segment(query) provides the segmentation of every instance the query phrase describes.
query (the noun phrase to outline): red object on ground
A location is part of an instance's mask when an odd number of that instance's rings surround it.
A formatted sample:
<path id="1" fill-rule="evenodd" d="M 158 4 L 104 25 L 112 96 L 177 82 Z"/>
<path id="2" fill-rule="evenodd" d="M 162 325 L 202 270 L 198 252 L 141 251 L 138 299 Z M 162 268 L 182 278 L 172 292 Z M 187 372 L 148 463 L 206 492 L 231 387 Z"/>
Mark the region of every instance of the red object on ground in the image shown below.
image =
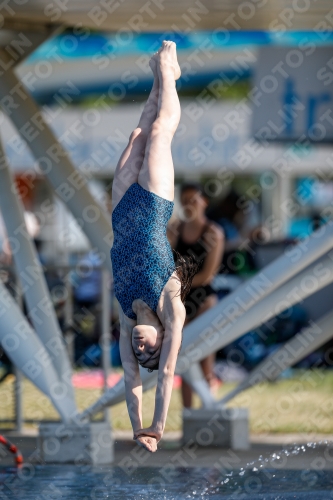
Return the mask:
<path id="1" fill-rule="evenodd" d="M 1 435 L 0 436 L 0 443 L 6 447 L 11 453 L 15 455 L 14 459 L 16 464 L 17 465 L 21 465 L 23 462 L 23 457 L 21 453 L 15 445 L 11 443 L 8 439 Z"/>
<path id="2" fill-rule="evenodd" d="M 102 388 L 104 384 L 103 374 L 103 370 L 91 370 L 87 371 L 78 372 L 73 374 L 72 379 L 73 386 L 77 388 L 90 389 Z M 119 373 L 111 373 L 108 378 L 108 387 L 114 387 L 123 376 Z M 181 384 L 181 377 L 175 375 L 174 380 L 173 388 L 178 389 Z"/>

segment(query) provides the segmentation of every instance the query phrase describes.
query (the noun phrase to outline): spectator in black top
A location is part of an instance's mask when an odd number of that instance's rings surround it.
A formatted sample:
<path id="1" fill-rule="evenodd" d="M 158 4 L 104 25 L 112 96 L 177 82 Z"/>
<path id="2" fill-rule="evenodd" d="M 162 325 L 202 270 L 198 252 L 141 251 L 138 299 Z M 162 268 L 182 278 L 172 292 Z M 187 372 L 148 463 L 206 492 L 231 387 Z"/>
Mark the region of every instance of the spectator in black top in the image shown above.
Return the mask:
<path id="1" fill-rule="evenodd" d="M 182 185 L 181 192 L 181 202 L 184 213 L 184 220 L 174 222 L 169 229 L 169 239 L 172 247 L 182 256 L 191 256 L 198 265 L 198 273 L 193 277 L 192 287 L 185 304 L 186 310 L 186 324 L 216 304 L 218 299 L 216 294 L 211 285 L 212 280 L 219 268 L 223 254 L 224 242 L 224 233 L 218 225 L 207 218 L 205 214 L 208 204 L 207 200 L 203 193 L 200 185 L 193 183 Z M 215 358 L 215 353 L 200 362 L 206 379 L 212 388 L 214 382 L 213 367 Z M 184 407 L 192 407 L 192 391 L 189 385 L 183 379 L 182 386 L 182 395 Z"/>

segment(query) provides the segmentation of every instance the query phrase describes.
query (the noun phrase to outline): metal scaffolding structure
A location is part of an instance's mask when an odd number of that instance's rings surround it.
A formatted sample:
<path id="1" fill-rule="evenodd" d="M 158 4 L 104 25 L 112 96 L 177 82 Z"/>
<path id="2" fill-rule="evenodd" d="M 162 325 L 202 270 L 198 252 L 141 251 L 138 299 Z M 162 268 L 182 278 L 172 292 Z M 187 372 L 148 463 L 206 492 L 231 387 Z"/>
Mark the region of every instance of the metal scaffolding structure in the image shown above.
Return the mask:
<path id="1" fill-rule="evenodd" d="M 102 208 L 98 205 L 88 189 L 87 180 L 74 166 L 71 161 L 68 153 L 59 142 L 49 126 L 46 122 L 40 109 L 17 77 L 13 68 L 8 68 L 0 78 L 0 100 L 6 103 L 6 98 L 11 97 L 12 105 L 3 107 L 4 111 L 14 124 L 34 156 L 43 174 L 51 184 L 55 193 L 66 205 L 80 224 L 80 226 L 93 246 L 98 250 L 104 266 L 112 272 L 111 260 L 109 255 L 112 242 L 112 233 L 111 222 Z M 9 56 L 5 51 L 0 51 L 0 56 L 4 61 L 9 60 Z M 13 93 L 11 89 L 20 87 L 20 92 Z M 29 138 L 28 140 L 25 131 L 28 125 L 29 131 Z"/>
<path id="2" fill-rule="evenodd" d="M 1 316 L 0 327 L 0 342 L 8 356 L 16 367 L 39 389 L 49 398 L 60 415 L 63 421 L 68 422 L 73 418 L 73 410 L 74 410 L 72 397 L 68 394 L 67 387 L 61 382 L 55 369 L 51 358 L 43 343 L 36 334 L 22 313 L 19 307 L 7 289 L 0 280 L 0 312 Z"/>
<path id="3" fill-rule="evenodd" d="M 0 189 L 0 206 L 7 232 L 8 239 L 12 248 L 12 253 L 24 298 L 26 302 L 30 319 L 39 338 L 51 359 L 59 380 L 63 383 L 68 395 L 68 401 L 72 400 L 70 411 L 75 414 L 76 408 L 73 387 L 71 381 L 72 372 L 62 335 L 54 309 L 41 264 L 35 247 L 30 238 L 25 222 L 23 208 L 17 192 L 15 190 L 15 183 L 11 175 L 9 167 L 6 161 L 4 150 L 0 139 L 1 176 Z"/>
<path id="4" fill-rule="evenodd" d="M 11 55 L 0 49 L 1 59 L 9 65 L 0 80 L 0 99 L 3 104 L 3 110 L 12 121 L 33 153 L 43 173 L 53 187 L 55 194 L 61 198 L 76 218 L 93 246 L 99 253 L 102 262 L 110 274 L 112 268 L 109 254 L 112 241 L 112 232 L 111 223 L 103 209 L 98 205 L 88 189 L 86 180 L 73 166 L 67 153 L 57 139 L 44 119 L 41 111 L 15 74 L 16 60 L 11 59 Z M 37 333 L 41 340 L 43 349 L 47 351 L 50 370 L 55 369 L 59 380 L 66 388 L 67 394 L 63 401 L 57 400 L 56 408 L 65 421 L 75 417 L 76 408 L 71 378 L 71 367 L 55 315 L 43 273 L 36 252 L 25 227 L 23 212 L 18 197 L 13 188 L 13 182 L 2 145 L 0 151 L 1 162 L 0 169 L 3 180 L 0 186 L 0 204 L 11 244 L 17 241 L 19 250 L 12 249 L 15 262 L 25 295 L 25 299 Z M 110 316 L 109 308 L 105 303 L 103 308 L 105 312 L 103 316 L 103 365 L 106 370 L 109 365 L 104 351 L 107 350 L 109 355 L 108 342 L 105 338 Z M 43 385 L 43 392 L 47 393 L 54 404 L 54 396 L 50 396 L 54 383 L 52 376 L 43 379 L 50 382 L 48 389 Z M 24 132 L 28 126 L 31 133 L 28 140 Z M 21 342 L 20 349 L 24 350 L 26 345 Z M 16 88 L 20 88 L 20 92 L 11 92 Z M 12 105 L 4 105 L 9 99 Z M 21 363 L 14 364 L 21 369 Z"/>
<path id="5" fill-rule="evenodd" d="M 330 337 L 333 326 L 333 315 L 329 314 L 319 321 L 316 335 L 311 334 L 311 328 L 306 329 L 271 356 L 252 372 L 248 380 L 220 401 L 215 401 L 211 395 L 198 362 L 214 352 L 234 341 L 248 331 L 257 327 L 283 310 L 300 301 L 333 282 L 333 224 L 330 220 L 326 225 L 272 263 L 186 327 L 182 347 L 176 369 L 200 396 L 204 407 L 209 408 L 224 404 L 237 394 L 260 381 L 276 377 L 283 368 L 291 365 L 321 345 Z M 5 287 L 0 282 L 0 303 L 1 307 L 0 342 L 15 366 L 43 392 L 48 396 L 65 422 L 76 422 L 90 418 L 102 410 L 125 400 L 124 380 L 105 392 L 101 398 L 79 415 L 76 411 L 69 358 L 65 349 L 38 258 L 25 228 L 23 212 L 17 195 L 12 188 L 13 182 L 3 149 L 0 143 L 0 204 L 11 244 L 17 241 L 18 249 L 12 251 L 30 316 L 34 324 L 34 331 Z M 99 253 L 105 270 L 113 272 L 109 255 L 112 242 L 112 232 L 110 220 L 88 190 L 87 181 L 74 167 L 67 152 L 59 142 L 44 118 L 43 114 L 14 72 L 16 62 L 10 53 L 0 49 L 0 57 L 8 66 L 0 78 L 0 98 L 4 111 L 12 121 L 32 152 L 43 173 L 53 187 L 54 193 L 62 199 L 77 220 L 93 246 Z M 109 303 L 103 302 L 103 363 L 105 375 L 104 385 L 106 390 L 109 365 L 109 324 L 110 318 Z M 144 391 L 156 385 L 157 374 L 140 369 Z M 302 286 L 308 276 L 316 276 L 315 287 Z M 279 363 L 282 355 L 291 351 L 298 352 L 283 364 Z M 43 312 L 42 319 L 32 314 L 35 310 Z M 315 273 L 319 266 L 326 271 L 320 274 Z M 108 277 L 103 273 L 103 288 Z M 26 273 L 30 268 L 32 275 Z"/>

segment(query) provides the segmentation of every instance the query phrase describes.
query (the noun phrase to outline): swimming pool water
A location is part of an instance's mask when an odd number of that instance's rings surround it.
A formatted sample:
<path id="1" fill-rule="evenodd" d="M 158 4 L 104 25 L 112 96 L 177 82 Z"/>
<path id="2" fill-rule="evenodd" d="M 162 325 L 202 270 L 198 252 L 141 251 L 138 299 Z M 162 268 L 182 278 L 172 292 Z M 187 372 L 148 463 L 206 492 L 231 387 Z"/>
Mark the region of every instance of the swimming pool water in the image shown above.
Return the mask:
<path id="1" fill-rule="evenodd" d="M 175 468 L 170 466 L 158 467 L 144 467 L 129 471 L 117 466 L 104 467 L 81 466 L 38 466 L 27 464 L 20 471 L 13 468 L 0 468 L 0 500 L 82 500 L 117 499 L 142 500 L 190 500 L 210 498 L 217 500 L 237 499 L 252 500 L 333 500 L 333 470 L 281 470 L 276 469 L 254 470 L 237 470 L 220 472 L 210 468 Z"/>

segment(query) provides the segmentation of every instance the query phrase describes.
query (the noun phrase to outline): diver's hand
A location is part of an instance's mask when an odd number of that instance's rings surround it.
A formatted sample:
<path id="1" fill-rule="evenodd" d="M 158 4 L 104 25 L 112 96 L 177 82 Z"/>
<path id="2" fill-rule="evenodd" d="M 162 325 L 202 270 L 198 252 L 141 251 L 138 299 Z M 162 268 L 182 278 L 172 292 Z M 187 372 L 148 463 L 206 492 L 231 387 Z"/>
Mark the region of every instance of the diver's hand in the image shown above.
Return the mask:
<path id="1" fill-rule="evenodd" d="M 137 444 L 145 449 L 150 452 L 156 452 L 157 448 L 157 442 L 155 438 L 150 436 L 141 435 L 139 436 L 134 438 Z"/>
<path id="2" fill-rule="evenodd" d="M 155 428 L 156 427 L 150 426 L 152 427 L 141 429 L 139 430 L 134 433 L 134 439 L 135 439 L 139 436 L 145 435 L 143 436 L 149 436 L 155 438 L 157 443 L 161 440 L 163 433 Z"/>

